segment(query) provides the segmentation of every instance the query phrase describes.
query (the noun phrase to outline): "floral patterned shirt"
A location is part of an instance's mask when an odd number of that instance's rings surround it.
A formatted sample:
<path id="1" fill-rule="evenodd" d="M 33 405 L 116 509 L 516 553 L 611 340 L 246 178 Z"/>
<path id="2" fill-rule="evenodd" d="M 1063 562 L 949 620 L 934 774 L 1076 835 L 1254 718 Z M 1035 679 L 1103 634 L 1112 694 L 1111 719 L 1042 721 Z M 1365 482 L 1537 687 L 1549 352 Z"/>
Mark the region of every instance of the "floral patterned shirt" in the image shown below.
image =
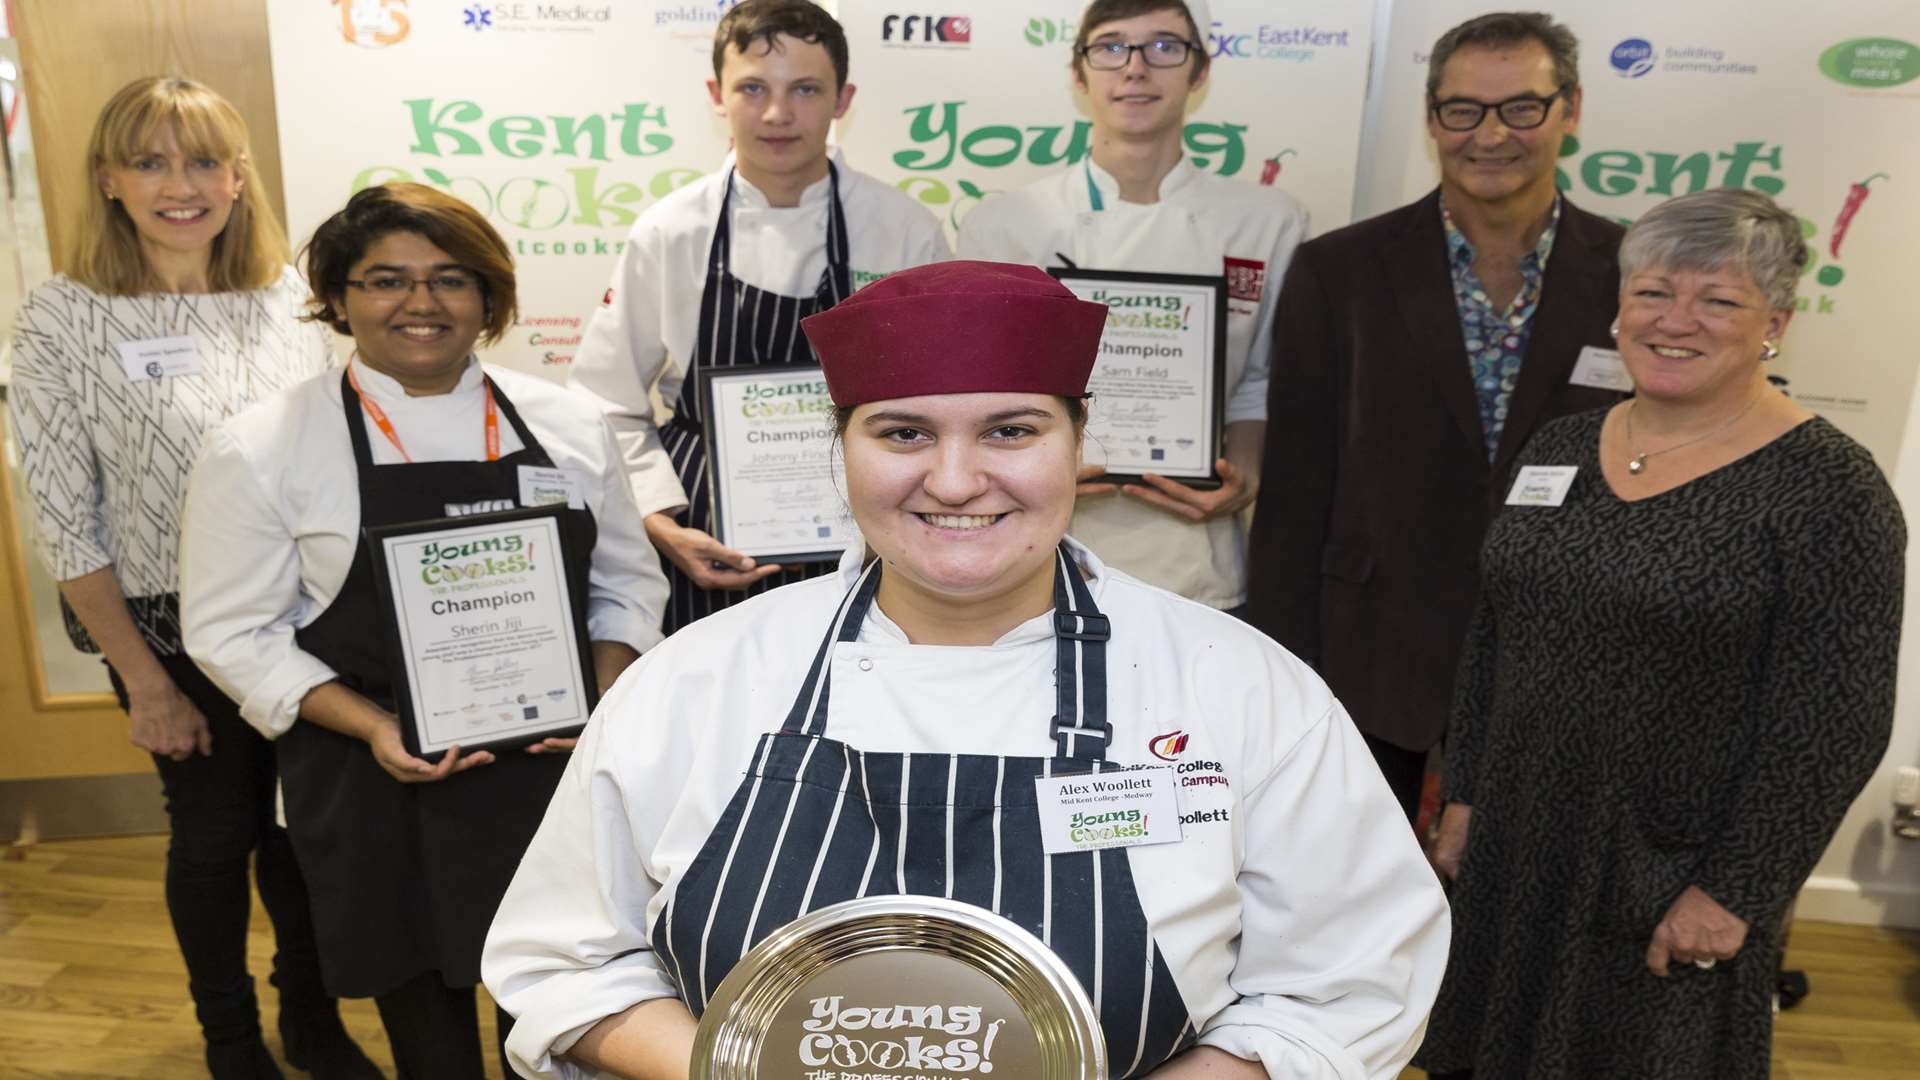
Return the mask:
<path id="1" fill-rule="evenodd" d="M 1560 219 L 1562 199 L 1556 195 L 1549 221 L 1532 251 L 1521 259 L 1522 287 L 1505 311 L 1496 311 L 1473 266 L 1476 250 L 1455 225 L 1443 199 L 1441 204 L 1452 282 L 1489 460 L 1496 454 L 1530 336 L 1532 319 L 1538 307 L 1544 273 Z"/>

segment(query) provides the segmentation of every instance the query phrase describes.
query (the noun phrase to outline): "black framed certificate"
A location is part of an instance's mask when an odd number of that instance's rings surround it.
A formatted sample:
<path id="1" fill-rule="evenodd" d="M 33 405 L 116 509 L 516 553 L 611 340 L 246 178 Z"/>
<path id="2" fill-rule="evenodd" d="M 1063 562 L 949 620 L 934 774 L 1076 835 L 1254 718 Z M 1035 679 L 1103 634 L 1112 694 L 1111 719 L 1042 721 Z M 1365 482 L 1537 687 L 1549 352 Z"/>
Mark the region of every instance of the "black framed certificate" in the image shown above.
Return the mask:
<path id="1" fill-rule="evenodd" d="M 1048 271 L 1079 297 L 1108 307 L 1108 318 L 1088 387 L 1090 396 L 1084 463 L 1105 466 L 1106 479 L 1135 483 L 1148 471 L 1201 489 L 1220 486 L 1215 462 L 1221 455 L 1225 390 L 1227 293 L 1225 277 L 1053 268 Z"/>
<path id="2" fill-rule="evenodd" d="M 585 587 L 585 569 L 566 566 L 564 541 L 570 528 L 563 504 L 367 529 L 376 580 L 389 621 L 395 703 L 408 752 L 431 761 L 456 743 L 464 753 L 482 748 L 529 745 L 545 737 L 578 734 L 598 699 L 583 605 L 574 603 L 574 589 Z"/>
<path id="3" fill-rule="evenodd" d="M 832 402 L 819 365 L 743 365 L 697 371 L 703 411 L 713 533 L 720 542 L 763 563 L 792 563 L 837 560 L 851 541 L 854 527 L 842 496 L 833 453 Z"/>

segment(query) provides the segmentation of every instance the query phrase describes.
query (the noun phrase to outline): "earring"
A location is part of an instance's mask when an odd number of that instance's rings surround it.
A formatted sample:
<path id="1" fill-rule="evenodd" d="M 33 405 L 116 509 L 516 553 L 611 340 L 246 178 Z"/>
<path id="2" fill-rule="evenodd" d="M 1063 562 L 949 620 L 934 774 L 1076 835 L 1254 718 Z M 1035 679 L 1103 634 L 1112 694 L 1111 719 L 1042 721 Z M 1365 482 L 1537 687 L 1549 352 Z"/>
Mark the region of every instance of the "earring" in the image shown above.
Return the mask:
<path id="1" fill-rule="evenodd" d="M 1763 349 L 1762 358 L 1763 362 L 1771 362 L 1777 359 L 1780 355 L 1780 351 L 1776 344 L 1770 340 L 1763 340 Z"/>
<path id="2" fill-rule="evenodd" d="M 1616 319 L 1611 325 L 1609 329 L 1610 336 L 1617 339 L 1620 329 L 1618 320 Z"/>
<path id="3" fill-rule="evenodd" d="M 118 197 L 113 191 L 106 191 L 103 193 L 108 201 L 118 201 Z"/>

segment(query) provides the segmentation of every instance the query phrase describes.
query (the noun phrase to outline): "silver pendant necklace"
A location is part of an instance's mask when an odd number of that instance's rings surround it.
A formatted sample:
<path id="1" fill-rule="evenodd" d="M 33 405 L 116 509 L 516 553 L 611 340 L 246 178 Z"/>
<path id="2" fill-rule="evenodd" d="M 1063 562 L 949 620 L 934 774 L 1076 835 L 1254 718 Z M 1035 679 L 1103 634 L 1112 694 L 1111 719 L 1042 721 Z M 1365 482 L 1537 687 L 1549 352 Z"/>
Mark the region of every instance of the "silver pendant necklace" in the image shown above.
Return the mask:
<path id="1" fill-rule="evenodd" d="M 1756 393 L 1742 410 L 1729 419 L 1706 433 L 1661 450 L 1646 452 L 1636 452 L 1633 437 L 1632 417 L 1639 398 L 1629 402 L 1625 419 L 1625 436 L 1631 456 L 1627 466 L 1630 475 L 1640 475 L 1644 470 L 1648 459 L 1672 452 L 1703 441 L 1726 431 L 1743 418 L 1760 400 L 1762 394 Z"/>

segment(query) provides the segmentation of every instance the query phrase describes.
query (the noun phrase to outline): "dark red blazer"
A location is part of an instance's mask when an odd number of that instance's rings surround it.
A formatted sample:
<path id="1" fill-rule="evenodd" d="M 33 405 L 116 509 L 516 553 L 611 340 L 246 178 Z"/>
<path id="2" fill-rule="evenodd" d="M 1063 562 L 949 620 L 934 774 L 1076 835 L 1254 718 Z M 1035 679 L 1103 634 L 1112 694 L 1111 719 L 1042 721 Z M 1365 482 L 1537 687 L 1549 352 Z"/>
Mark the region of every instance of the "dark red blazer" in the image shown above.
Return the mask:
<path id="1" fill-rule="evenodd" d="M 1609 331 L 1617 307 L 1619 226 L 1564 202 L 1529 342 L 1495 461 L 1489 464 L 1453 293 L 1437 191 L 1415 204 L 1345 227 L 1302 245 L 1291 260 L 1277 304 L 1263 475 L 1249 550 L 1250 621 L 1317 668 L 1363 732 L 1413 751 L 1433 746 L 1445 730 L 1460 650 L 1476 596 L 1478 557 L 1486 527 L 1503 502 L 1516 453 L 1545 420 L 1619 401 L 1615 394 L 1568 383 L 1582 346 L 1612 347 Z"/>

